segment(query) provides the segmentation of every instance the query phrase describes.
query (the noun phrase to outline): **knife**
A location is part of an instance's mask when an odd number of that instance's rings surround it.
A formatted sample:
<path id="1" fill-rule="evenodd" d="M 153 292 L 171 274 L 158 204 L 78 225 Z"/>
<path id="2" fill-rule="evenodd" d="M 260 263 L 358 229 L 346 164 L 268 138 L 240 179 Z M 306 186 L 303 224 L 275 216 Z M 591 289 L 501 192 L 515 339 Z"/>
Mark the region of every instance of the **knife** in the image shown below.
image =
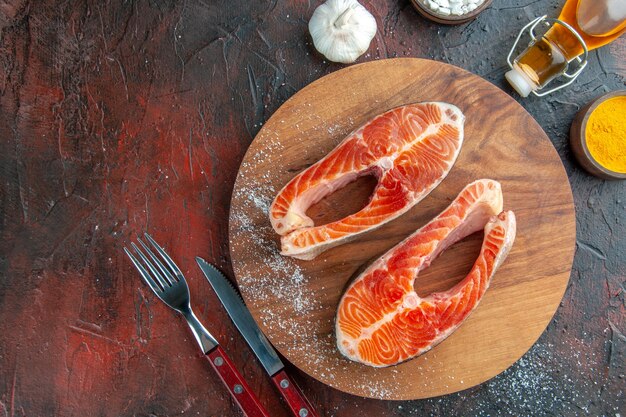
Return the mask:
<path id="1" fill-rule="evenodd" d="M 271 345 L 259 328 L 239 294 L 228 279 L 216 268 L 201 258 L 196 256 L 196 261 L 232 320 L 271 378 L 274 384 L 291 410 L 295 417 L 319 417 L 300 389 L 287 374 L 284 369 L 284 365 Z"/>

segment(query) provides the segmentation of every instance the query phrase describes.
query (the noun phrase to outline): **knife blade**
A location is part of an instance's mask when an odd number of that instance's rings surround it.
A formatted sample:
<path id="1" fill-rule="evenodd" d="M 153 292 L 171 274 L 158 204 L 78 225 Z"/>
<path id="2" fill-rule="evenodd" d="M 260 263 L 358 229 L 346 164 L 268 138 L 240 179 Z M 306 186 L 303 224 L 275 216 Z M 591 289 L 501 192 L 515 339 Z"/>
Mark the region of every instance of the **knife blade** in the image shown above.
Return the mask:
<path id="1" fill-rule="evenodd" d="M 200 257 L 196 257 L 197 263 L 237 328 L 255 354 L 281 394 L 295 417 L 318 417 L 313 407 L 298 387 L 285 372 L 284 365 L 273 348 L 256 323 L 240 295 L 231 282 L 215 267 Z"/>
<path id="2" fill-rule="evenodd" d="M 232 320 L 251 348 L 265 369 L 267 373 L 271 376 L 277 373 L 284 368 L 284 365 L 269 342 L 261 331 L 243 302 L 240 295 L 227 278 L 216 268 L 199 257 L 196 257 L 196 261 Z"/>

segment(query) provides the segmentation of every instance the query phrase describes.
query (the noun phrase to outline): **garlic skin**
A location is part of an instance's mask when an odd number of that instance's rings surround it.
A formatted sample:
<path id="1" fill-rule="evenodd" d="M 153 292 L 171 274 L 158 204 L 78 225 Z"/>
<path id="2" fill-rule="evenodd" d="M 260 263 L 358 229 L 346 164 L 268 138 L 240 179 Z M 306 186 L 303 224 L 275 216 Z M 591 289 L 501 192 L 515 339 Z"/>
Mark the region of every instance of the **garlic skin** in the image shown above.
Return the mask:
<path id="1" fill-rule="evenodd" d="M 352 63 L 367 50 L 376 33 L 377 27 L 376 21 L 372 14 L 356 0 L 328 0 L 315 10 L 309 22 L 309 29 L 316 49 L 331 61 L 347 64 Z"/>

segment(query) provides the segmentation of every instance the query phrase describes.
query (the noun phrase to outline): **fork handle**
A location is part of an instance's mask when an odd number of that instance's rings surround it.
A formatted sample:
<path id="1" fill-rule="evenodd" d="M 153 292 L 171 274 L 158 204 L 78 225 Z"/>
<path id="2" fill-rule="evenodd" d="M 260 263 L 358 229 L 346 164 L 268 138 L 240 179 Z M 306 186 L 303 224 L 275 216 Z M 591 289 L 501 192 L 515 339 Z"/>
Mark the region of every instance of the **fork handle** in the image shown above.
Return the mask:
<path id="1" fill-rule="evenodd" d="M 293 381 L 283 369 L 272 377 L 272 380 L 290 409 L 293 415 L 297 417 L 318 417 L 318 415 L 308 400 L 297 385 Z"/>
<path id="2" fill-rule="evenodd" d="M 218 346 L 206 354 L 212 366 L 228 390 L 232 397 L 246 416 L 251 417 L 269 417 L 268 413 L 261 404 L 256 396 L 247 384 L 242 376 L 237 370 L 234 365 L 221 346 Z"/>

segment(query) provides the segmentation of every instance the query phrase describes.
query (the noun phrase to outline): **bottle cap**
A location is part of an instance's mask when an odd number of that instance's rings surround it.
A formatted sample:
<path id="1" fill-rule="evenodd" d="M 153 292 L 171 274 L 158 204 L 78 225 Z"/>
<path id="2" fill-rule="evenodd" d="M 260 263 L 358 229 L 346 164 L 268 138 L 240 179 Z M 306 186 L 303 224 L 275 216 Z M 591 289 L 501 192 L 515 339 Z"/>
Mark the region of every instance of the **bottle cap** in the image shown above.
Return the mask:
<path id="1" fill-rule="evenodd" d="M 526 76 L 517 69 L 513 69 L 506 72 L 505 77 L 507 80 L 520 96 L 526 97 L 533 91 L 534 87 Z"/>

